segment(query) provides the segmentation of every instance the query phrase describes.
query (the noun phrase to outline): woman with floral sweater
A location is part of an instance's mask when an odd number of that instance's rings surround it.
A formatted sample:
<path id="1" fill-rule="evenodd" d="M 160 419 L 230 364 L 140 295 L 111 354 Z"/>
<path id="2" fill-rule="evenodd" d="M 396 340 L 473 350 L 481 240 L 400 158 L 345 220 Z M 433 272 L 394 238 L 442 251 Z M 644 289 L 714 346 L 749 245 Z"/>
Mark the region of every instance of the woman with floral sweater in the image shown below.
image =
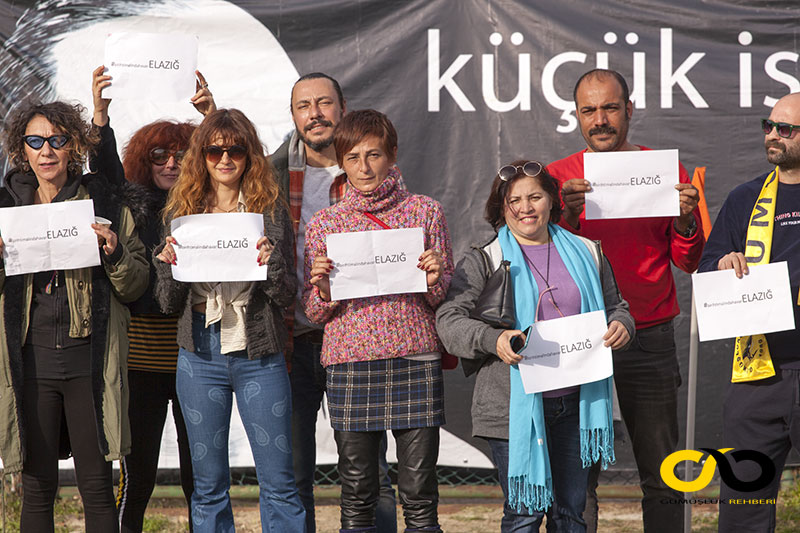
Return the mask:
<path id="1" fill-rule="evenodd" d="M 439 427 L 444 421 L 441 345 L 435 330 L 435 308 L 444 300 L 453 270 L 450 239 L 441 204 L 425 196 L 411 194 L 397 183 L 402 179 L 396 165 L 397 133 L 386 115 L 370 109 L 347 114 L 335 129 L 334 142 L 339 165 L 346 172 L 350 186 L 341 202 L 316 214 L 309 223 L 306 236 L 304 305 L 309 320 L 326 325 L 320 362 L 327 370 L 328 407 L 339 454 L 338 469 L 342 484 L 341 531 L 375 531 L 374 512 L 379 492 L 378 451 L 383 430 L 392 430 L 397 442 L 399 492 L 408 531 L 440 531 L 437 514 L 438 492 L 436 470 L 439 442 Z M 427 273 L 427 293 L 400 294 L 331 301 L 329 274 L 336 265 L 327 257 L 326 236 L 334 233 L 422 227 L 426 243 L 416 266 Z"/>

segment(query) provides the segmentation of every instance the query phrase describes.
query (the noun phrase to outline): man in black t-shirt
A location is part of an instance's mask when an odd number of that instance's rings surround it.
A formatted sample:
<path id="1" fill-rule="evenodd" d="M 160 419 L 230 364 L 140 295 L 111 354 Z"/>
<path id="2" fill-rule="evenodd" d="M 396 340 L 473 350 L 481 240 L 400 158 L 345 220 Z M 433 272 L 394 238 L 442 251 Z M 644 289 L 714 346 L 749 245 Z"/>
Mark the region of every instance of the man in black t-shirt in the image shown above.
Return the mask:
<path id="1" fill-rule="evenodd" d="M 748 226 L 767 227 L 763 208 L 750 220 L 755 205 L 760 196 L 759 207 L 772 203 L 771 194 L 761 192 L 765 185 L 777 180 L 769 262 L 788 261 L 796 329 L 766 335 L 767 344 L 775 367 L 776 375 L 766 379 L 731 384 L 726 395 L 724 406 L 724 446 L 740 450 L 754 450 L 768 455 L 775 465 L 776 476 L 768 486 L 756 491 L 740 492 L 721 482 L 719 532 L 752 532 L 773 531 L 775 527 L 775 503 L 780 484 L 780 475 L 791 447 L 800 450 L 800 312 L 800 181 L 800 92 L 783 97 L 776 103 L 768 120 L 762 121 L 767 159 L 776 169 L 738 187 L 729 194 L 718 216 L 706 245 L 699 267 L 700 271 L 734 269 L 738 277 L 748 273 L 747 265 L 759 262 L 757 255 L 761 247 L 753 245 L 755 233 L 748 236 Z M 762 473 L 761 465 L 753 461 L 728 459 L 735 475 L 741 481 L 755 481 Z"/>

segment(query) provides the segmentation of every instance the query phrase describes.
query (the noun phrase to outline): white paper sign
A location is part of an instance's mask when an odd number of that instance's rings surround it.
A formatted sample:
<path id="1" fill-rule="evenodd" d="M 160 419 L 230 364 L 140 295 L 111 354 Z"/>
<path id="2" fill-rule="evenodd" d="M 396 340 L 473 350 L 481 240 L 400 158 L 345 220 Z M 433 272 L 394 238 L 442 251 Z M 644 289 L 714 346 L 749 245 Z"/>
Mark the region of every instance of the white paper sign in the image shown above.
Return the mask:
<path id="1" fill-rule="evenodd" d="M 792 295 L 786 261 L 770 264 L 749 266 L 749 273 L 738 279 L 732 269 L 693 274 L 692 278 L 700 341 L 706 341 L 795 329 Z"/>
<path id="2" fill-rule="evenodd" d="M 526 394 L 549 391 L 593 382 L 610 377 L 613 373 L 612 349 L 604 346 L 603 337 L 608 329 L 604 311 L 596 311 L 566 317 L 535 322 L 528 331 L 525 347 L 519 352 L 524 358 L 518 365 Z"/>
<path id="3" fill-rule="evenodd" d="M 267 265 L 259 266 L 257 262 L 259 252 L 256 246 L 257 242 L 263 235 L 264 215 L 253 213 L 219 213 L 190 215 L 177 218 L 171 221 L 171 234 L 179 244 L 174 246 L 177 265 L 172 265 L 172 275 L 176 281 L 190 282 L 258 281 L 267 279 Z"/>
<path id="4" fill-rule="evenodd" d="M 591 184 L 593 190 L 585 194 L 585 216 L 587 220 L 650 217 L 678 216 L 680 212 L 679 192 L 674 188 L 679 182 L 679 173 L 678 150 L 651 150 L 608 152 L 584 152 L 584 176 Z"/>
<path id="5" fill-rule="evenodd" d="M 103 97 L 108 98 L 170 102 L 188 100 L 195 92 L 195 72 L 197 65 L 198 37 L 189 35 L 164 33 L 165 34 L 120 32 L 109 34 L 106 40 L 104 65 L 108 71 L 104 73 L 112 77 L 111 85 L 103 90 Z"/>
<path id="6" fill-rule="evenodd" d="M 424 237 L 422 228 L 412 228 L 329 234 L 326 241 L 328 257 L 333 261 L 334 268 L 330 275 L 331 300 L 340 300 L 380 295 L 427 292 L 426 273 L 417 268 L 418 260 L 424 249 Z"/>
<path id="7" fill-rule="evenodd" d="M 14 207 L 0 209 L 0 233 L 4 242 L 3 258 L 7 276 L 53 270 L 68 270 L 100 265 L 99 249 L 97 236 L 91 226 L 94 222 L 94 208 L 92 200 L 78 200 L 37 205 Z"/>

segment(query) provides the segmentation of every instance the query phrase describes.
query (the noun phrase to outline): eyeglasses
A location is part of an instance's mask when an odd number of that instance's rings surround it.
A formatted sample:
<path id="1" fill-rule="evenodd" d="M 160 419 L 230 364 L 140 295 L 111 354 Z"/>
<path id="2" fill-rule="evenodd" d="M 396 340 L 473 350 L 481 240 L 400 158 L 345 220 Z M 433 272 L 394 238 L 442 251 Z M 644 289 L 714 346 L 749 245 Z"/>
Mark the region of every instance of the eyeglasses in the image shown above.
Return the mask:
<path id="1" fill-rule="evenodd" d="M 788 138 L 791 136 L 794 129 L 800 130 L 800 125 L 796 125 L 780 122 L 774 122 L 768 119 L 762 119 L 761 122 L 764 133 L 768 135 L 772 132 L 773 128 L 776 128 L 779 136 L 783 138 Z"/>
<path id="2" fill-rule="evenodd" d="M 157 147 L 150 150 L 149 156 L 151 163 L 155 165 L 165 165 L 168 161 L 170 157 L 173 157 L 176 164 L 180 164 L 185 155 L 185 150 L 168 150 L 164 148 Z"/>
<path id="3" fill-rule="evenodd" d="M 218 163 L 226 152 L 230 158 L 235 161 L 242 161 L 247 155 L 247 150 L 244 146 L 238 145 L 233 145 L 227 148 L 214 145 L 210 145 L 203 148 L 206 160 L 214 164 Z"/>
<path id="4" fill-rule="evenodd" d="M 543 168 L 542 164 L 536 161 L 530 161 L 521 166 L 509 165 L 502 166 L 498 171 L 498 177 L 503 181 L 507 181 L 515 176 L 521 170 L 527 177 L 536 177 L 541 173 Z"/>
<path id="5" fill-rule="evenodd" d="M 35 150 L 40 150 L 43 146 L 46 141 L 53 149 L 60 149 L 65 146 L 69 139 L 69 137 L 65 135 L 54 135 L 46 138 L 38 135 L 27 135 L 23 137 L 24 142 L 31 148 Z"/>

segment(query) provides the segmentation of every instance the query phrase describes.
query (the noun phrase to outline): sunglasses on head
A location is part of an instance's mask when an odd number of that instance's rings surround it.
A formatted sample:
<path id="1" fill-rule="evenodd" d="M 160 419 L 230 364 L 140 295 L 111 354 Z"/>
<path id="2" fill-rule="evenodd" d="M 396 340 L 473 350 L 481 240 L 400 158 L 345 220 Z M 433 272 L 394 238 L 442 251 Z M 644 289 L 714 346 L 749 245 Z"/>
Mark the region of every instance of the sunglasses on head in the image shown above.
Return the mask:
<path id="1" fill-rule="evenodd" d="M 170 157 L 174 157 L 175 163 L 180 164 L 185 155 L 185 150 L 170 150 L 163 148 L 157 147 L 150 150 L 149 156 L 151 163 L 157 165 L 165 165 L 168 161 Z"/>
<path id="2" fill-rule="evenodd" d="M 242 161 L 247 155 L 247 150 L 244 146 L 238 145 L 233 145 L 227 148 L 215 145 L 211 145 L 203 148 L 203 152 L 205 156 L 206 160 L 214 164 L 218 163 L 226 152 L 230 158 L 235 161 Z"/>
<path id="3" fill-rule="evenodd" d="M 27 135 L 22 137 L 24 141 L 31 149 L 38 150 L 42 148 L 46 142 L 54 149 L 59 149 L 66 145 L 69 139 L 67 135 L 53 135 L 49 137 L 45 137 L 37 135 Z"/>
<path id="4" fill-rule="evenodd" d="M 780 122 L 775 122 L 768 119 L 762 119 L 761 122 L 763 131 L 767 135 L 771 133 L 773 128 L 776 128 L 778 135 L 783 138 L 788 138 L 791 136 L 794 129 L 800 130 L 800 125 L 796 125 Z"/>
<path id="5" fill-rule="evenodd" d="M 542 164 L 536 161 L 529 161 L 521 166 L 509 165 L 505 165 L 498 170 L 498 177 L 503 181 L 507 181 L 515 176 L 520 170 L 525 175 L 529 177 L 536 177 L 541 173 L 543 168 Z"/>

